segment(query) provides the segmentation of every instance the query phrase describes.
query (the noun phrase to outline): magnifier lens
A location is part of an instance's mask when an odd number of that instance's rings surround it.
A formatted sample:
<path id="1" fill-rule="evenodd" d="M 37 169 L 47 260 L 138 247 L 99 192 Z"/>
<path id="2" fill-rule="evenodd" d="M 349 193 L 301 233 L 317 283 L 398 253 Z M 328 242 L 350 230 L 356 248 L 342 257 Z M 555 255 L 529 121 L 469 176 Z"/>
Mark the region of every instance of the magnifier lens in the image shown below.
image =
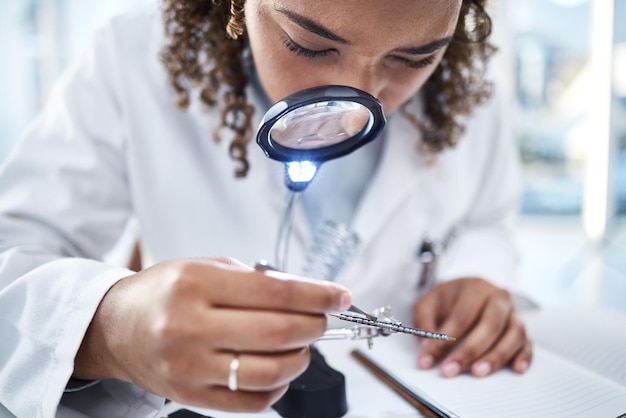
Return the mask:
<path id="1" fill-rule="evenodd" d="M 366 107 L 359 103 L 347 101 L 324 101 L 307 105 L 288 113 L 277 121 L 270 131 L 270 135 L 273 141 L 283 147 L 300 150 L 321 148 L 337 144 L 351 138 L 366 127 L 372 117 L 371 113 Z"/>

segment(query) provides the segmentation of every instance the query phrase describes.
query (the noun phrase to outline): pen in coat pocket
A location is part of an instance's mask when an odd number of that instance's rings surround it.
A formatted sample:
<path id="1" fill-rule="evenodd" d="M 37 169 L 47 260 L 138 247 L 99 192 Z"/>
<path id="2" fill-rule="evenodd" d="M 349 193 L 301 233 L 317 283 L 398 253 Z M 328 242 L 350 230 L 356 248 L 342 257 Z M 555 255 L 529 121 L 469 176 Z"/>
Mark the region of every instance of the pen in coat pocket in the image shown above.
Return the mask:
<path id="1" fill-rule="evenodd" d="M 417 251 L 417 257 L 422 267 L 418 281 L 418 290 L 421 291 L 425 290 L 433 286 L 437 278 L 437 267 L 440 257 L 456 234 L 456 228 L 452 228 L 442 241 L 436 241 L 425 235 Z"/>

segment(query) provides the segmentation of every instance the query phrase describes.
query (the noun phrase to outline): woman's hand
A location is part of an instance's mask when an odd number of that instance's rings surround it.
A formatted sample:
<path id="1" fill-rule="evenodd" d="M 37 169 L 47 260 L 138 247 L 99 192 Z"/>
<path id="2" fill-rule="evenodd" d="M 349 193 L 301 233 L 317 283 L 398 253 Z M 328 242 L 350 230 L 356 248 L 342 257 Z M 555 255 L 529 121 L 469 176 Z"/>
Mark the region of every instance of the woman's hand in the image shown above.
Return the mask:
<path id="1" fill-rule="evenodd" d="M 326 328 L 326 312 L 344 311 L 351 303 L 351 296 L 345 288 L 326 282 L 308 280 L 277 272 L 259 272 L 231 260 L 194 259 L 166 262 L 140 272 L 121 281 L 110 289 L 102 301 L 86 334 L 76 359 L 74 377 L 89 379 L 116 378 L 134 383 L 152 392 L 184 404 L 230 411 L 258 411 L 269 407 L 287 390 L 289 382 L 306 369 L 309 361 L 308 345 L 322 335 Z M 229 365 L 237 354 L 240 362 L 237 374 L 237 392 L 228 389 Z"/>
<path id="2" fill-rule="evenodd" d="M 516 373 L 524 373 L 530 364 L 532 353 L 531 343 L 526 334 L 524 326 L 516 314 L 511 296 L 508 292 L 481 279 L 460 279 L 437 285 L 420 298 L 414 306 L 413 315 L 415 327 L 433 330 L 457 337 L 456 345 L 446 342 L 427 339 L 421 340 L 421 350 L 418 359 L 418 368 L 429 369 L 442 359 L 440 369 L 443 376 L 454 377 L 469 368 L 473 376 L 484 377 L 509 363 Z"/>

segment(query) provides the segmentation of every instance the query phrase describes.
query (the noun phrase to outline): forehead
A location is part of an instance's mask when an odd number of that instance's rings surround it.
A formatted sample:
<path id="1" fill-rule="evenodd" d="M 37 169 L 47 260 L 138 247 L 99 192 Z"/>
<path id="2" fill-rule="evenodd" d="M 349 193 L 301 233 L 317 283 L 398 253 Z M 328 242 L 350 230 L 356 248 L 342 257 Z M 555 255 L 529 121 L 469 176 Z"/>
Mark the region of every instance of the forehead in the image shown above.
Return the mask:
<path id="1" fill-rule="evenodd" d="M 364 42 L 385 45 L 402 46 L 424 44 L 453 34 L 462 0 L 299 0 L 257 0 L 273 9 L 284 9 L 308 18 L 320 24 L 335 34 L 354 43 Z"/>

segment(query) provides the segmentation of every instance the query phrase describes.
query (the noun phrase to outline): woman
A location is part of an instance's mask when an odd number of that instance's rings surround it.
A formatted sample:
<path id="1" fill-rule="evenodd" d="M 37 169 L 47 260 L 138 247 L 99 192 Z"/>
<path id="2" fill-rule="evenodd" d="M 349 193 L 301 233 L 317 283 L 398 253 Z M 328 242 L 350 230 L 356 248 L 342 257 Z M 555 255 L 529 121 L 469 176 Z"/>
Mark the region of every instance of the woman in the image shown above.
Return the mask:
<path id="1" fill-rule="evenodd" d="M 160 14 L 152 8 L 117 18 L 101 31 L 84 59 L 61 80 L 44 111 L 4 166 L 0 179 L 0 314 L 3 339 L 0 403 L 15 416 L 54 416 L 79 411 L 91 416 L 151 416 L 165 397 L 187 404 L 233 411 L 258 411 L 275 402 L 308 363 L 308 345 L 322 334 L 327 324 L 324 313 L 346 309 L 352 301 L 366 310 L 391 304 L 400 319 L 461 338 L 457 345 L 425 340 L 417 360 L 420 368 L 440 367 L 443 375 L 453 377 L 466 370 L 480 377 L 507 365 L 522 374 L 531 360 L 531 347 L 507 289 L 516 263 L 507 232 L 507 222 L 515 207 L 515 151 L 506 130 L 498 95 L 488 101 L 489 85 L 482 77 L 492 49 L 486 40 L 490 24 L 482 0 L 306 1 L 269 0 L 165 1 L 165 38 Z M 390 120 L 383 136 L 350 156 L 324 165 L 295 216 L 288 272 L 301 273 L 315 227 L 327 219 L 348 224 L 362 242 L 334 284 L 284 274 L 256 272 L 246 265 L 266 256 L 273 246 L 284 204 L 283 168 L 249 143 L 268 104 L 303 88 L 328 84 L 343 84 L 363 89 L 378 98 Z M 139 223 L 145 269 L 136 273 L 100 262 L 132 217 Z M 420 294 L 417 283 L 421 267 L 415 254 L 426 236 L 440 240 L 453 235 L 437 270 L 438 283 Z"/>

